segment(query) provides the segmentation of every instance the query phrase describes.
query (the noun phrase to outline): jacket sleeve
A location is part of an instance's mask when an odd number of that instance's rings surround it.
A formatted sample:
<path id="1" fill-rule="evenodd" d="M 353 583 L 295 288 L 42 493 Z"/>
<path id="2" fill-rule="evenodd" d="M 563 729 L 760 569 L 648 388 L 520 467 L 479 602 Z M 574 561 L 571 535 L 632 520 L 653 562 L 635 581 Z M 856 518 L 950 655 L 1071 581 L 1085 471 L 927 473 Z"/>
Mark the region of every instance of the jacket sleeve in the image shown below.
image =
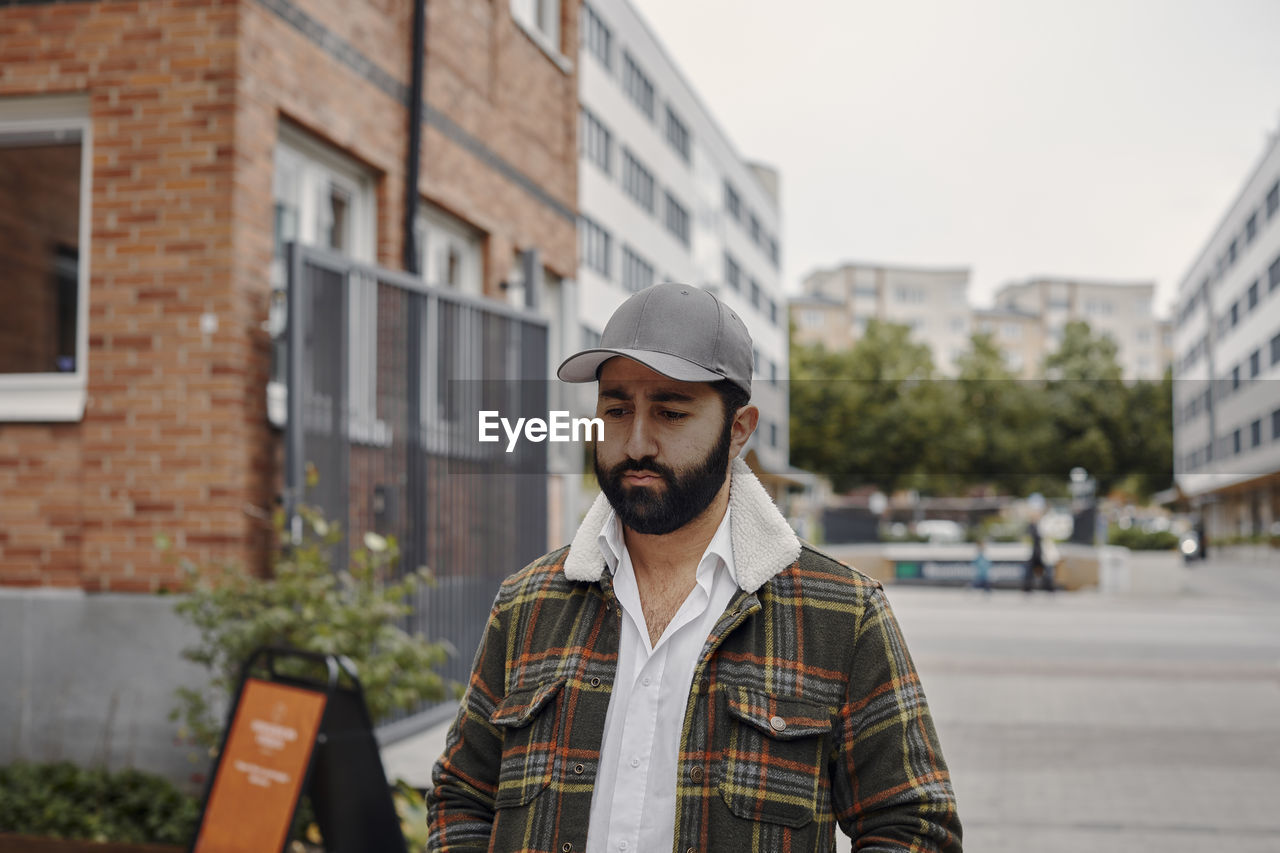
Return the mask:
<path id="1" fill-rule="evenodd" d="M 454 853 L 458 851 L 488 851 L 494 818 L 494 800 L 497 789 L 502 749 L 502 732 L 490 722 L 490 716 L 505 693 L 506 634 L 503 623 L 508 617 L 496 601 L 473 665 L 472 674 L 458 713 L 448 733 L 444 752 L 433 768 L 433 787 L 427 796 L 429 835 L 427 850 L 431 853 Z"/>
<path id="2" fill-rule="evenodd" d="M 870 591 L 856 626 L 848 689 L 840 714 L 832 783 L 835 815 L 843 831 L 852 838 L 854 851 L 941 853 L 961 853 L 961 828 L 949 775 L 919 679 L 894 616 L 880 588 Z"/>

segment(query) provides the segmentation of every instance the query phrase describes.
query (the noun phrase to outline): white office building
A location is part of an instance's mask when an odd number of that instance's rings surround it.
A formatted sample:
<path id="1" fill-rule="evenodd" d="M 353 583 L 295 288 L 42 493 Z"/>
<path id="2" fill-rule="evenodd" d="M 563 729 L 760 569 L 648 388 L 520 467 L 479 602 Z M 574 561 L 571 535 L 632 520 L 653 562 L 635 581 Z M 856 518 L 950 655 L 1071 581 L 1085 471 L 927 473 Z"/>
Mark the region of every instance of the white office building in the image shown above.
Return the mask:
<path id="1" fill-rule="evenodd" d="M 757 348 L 752 402 L 761 408 L 761 421 L 746 458 L 776 491 L 788 476 L 787 325 L 780 271 L 780 211 L 776 171 L 744 161 L 636 9 L 624 0 L 592 0 L 581 7 L 579 69 L 580 114 L 579 227 L 580 258 L 577 303 L 582 345 L 594 344 L 612 311 L 628 296 L 652 284 L 671 281 L 713 289 L 745 321 Z"/>
<path id="2" fill-rule="evenodd" d="M 1227 537 L 1274 535 L 1280 515 L 1280 371 L 1280 134 L 1275 136 L 1181 282 L 1175 307 L 1174 360 L 1174 429 L 1175 479 L 1181 490 L 1204 515 L 1210 541 Z"/>

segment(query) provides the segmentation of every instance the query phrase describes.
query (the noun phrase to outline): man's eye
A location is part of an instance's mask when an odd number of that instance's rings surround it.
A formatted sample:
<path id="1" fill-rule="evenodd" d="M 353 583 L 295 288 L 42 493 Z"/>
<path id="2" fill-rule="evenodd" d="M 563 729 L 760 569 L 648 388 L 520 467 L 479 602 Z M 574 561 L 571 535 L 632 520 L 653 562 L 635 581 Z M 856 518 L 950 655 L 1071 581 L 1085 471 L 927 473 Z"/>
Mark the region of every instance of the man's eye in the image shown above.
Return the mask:
<path id="1" fill-rule="evenodd" d="M 679 421 L 688 417 L 688 413 L 668 410 L 662 412 L 663 417 L 670 421 Z"/>
<path id="2" fill-rule="evenodd" d="M 625 416 L 627 409 L 620 407 L 613 407 L 604 410 L 604 415 L 611 418 L 617 418 Z"/>

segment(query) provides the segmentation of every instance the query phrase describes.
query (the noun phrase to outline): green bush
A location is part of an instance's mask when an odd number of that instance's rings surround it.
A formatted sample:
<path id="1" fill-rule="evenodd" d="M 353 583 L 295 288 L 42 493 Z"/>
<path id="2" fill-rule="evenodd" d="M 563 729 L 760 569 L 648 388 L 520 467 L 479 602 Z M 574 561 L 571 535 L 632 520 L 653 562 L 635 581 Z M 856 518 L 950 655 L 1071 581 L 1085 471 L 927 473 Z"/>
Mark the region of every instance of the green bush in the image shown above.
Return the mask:
<path id="1" fill-rule="evenodd" d="M 435 669 L 447 659 L 449 647 L 410 634 L 400 626 L 411 609 L 406 601 L 420 583 L 430 579 L 424 568 L 399 575 L 395 569 L 399 554 L 395 539 L 366 532 L 359 544 L 351 543 L 347 566 L 332 565 L 344 534 L 316 508 L 301 506 L 304 532 L 299 544 L 278 549 L 269 578 L 258 578 L 231 566 L 198 568 L 185 561 L 186 594 L 175 609 L 199 630 L 200 642 L 182 651 L 183 657 L 210 670 L 211 680 L 204 689 L 180 688 L 171 718 L 183 721 L 183 735 L 213 754 L 224 724 L 223 712 L 237 683 L 243 663 L 261 645 L 282 645 L 313 652 L 345 655 L 355 662 L 374 724 L 394 713 L 446 695 L 445 683 Z M 283 513 L 277 515 L 277 532 L 285 542 Z M 167 539 L 156 544 L 168 548 Z"/>
<path id="2" fill-rule="evenodd" d="M 1171 531 L 1144 531 L 1136 526 L 1122 528 L 1113 524 L 1109 529 L 1107 544 L 1129 548 L 1131 550 L 1172 550 L 1177 548 L 1179 544 L 1179 536 Z"/>
<path id="3" fill-rule="evenodd" d="M 0 832 L 102 842 L 187 844 L 194 834 L 199 816 L 198 800 L 180 793 L 168 780 L 133 769 L 112 773 L 100 768 L 84 769 L 67 762 L 48 764 L 17 763 L 0 769 Z"/>

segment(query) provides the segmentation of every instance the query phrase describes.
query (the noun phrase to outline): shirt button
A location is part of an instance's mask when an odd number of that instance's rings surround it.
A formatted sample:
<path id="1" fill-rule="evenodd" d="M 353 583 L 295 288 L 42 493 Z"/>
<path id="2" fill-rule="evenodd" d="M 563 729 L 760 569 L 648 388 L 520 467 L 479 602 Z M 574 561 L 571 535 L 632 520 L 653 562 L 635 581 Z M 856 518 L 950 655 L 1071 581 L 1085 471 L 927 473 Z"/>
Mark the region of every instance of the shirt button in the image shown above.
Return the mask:
<path id="1" fill-rule="evenodd" d="M 779 716 L 773 716 L 770 720 L 770 725 L 775 731 L 780 732 L 784 731 L 786 729 L 787 725 L 786 721 Z"/>
<path id="2" fill-rule="evenodd" d="M 701 767 L 693 767 L 690 772 L 690 777 L 693 782 L 699 783 L 703 780 L 704 772 Z"/>
<path id="3" fill-rule="evenodd" d="M 633 768 L 639 767 L 640 763 L 640 758 L 633 758 L 630 763 Z"/>
<path id="4" fill-rule="evenodd" d="M 648 686 L 651 684 L 651 678 L 647 676 L 645 676 L 642 680 L 643 685 Z"/>
<path id="5" fill-rule="evenodd" d="M 624 851 L 628 850 L 629 846 L 628 842 L 625 840 L 620 841 L 618 846 L 620 851 Z"/>

